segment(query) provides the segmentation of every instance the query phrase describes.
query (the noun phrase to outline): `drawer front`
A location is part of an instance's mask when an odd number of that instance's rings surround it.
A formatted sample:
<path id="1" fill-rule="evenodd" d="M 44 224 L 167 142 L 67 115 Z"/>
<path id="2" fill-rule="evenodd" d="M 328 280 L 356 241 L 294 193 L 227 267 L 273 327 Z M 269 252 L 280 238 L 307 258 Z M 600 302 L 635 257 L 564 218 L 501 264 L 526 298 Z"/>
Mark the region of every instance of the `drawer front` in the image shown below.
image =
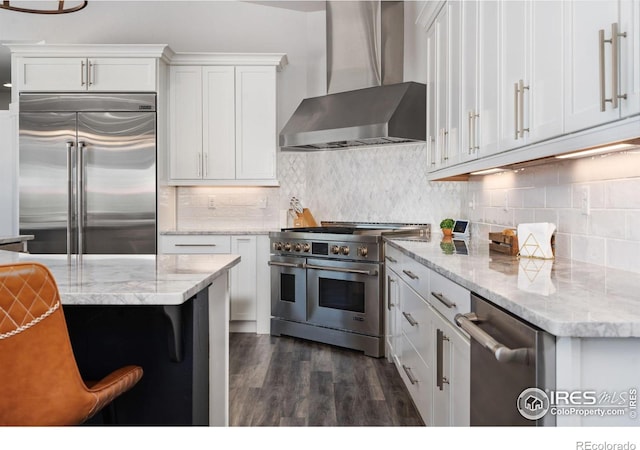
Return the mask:
<path id="1" fill-rule="evenodd" d="M 231 236 L 225 235 L 182 235 L 176 236 L 172 235 L 170 236 L 160 236 L 160 248 L 162 253 L 175 254 L 212 254 L 231 253 Z"/>
<path id="2" fill-rule="evenodd" d="M 433 377 L 431 368 L 426 365 L 405 335 L 401 336 L 401 346 L 402 352 L 398 360 L 399 366 L 397 367 L 414 403 L 418 410 L 425 424 L 429 426 L 433 424 L 432 403 L 433 405 Z"/>
<path id="3" fill-rule="evenodd" d="M 397 272 L 407 283 L 421 295 L 426 298 L 429 294 L 429 275 L 430 269 L 416 261 L 408 257 L 403 262 L 399 272 Z"/>
<path id="4" fill-rule="evenodd" d="M 430 290 L 427 299 L 432 306 L 452 323 L 454 323 L 454 316 L 459 313 L 466 313 L 470 311 L 470 292 L 465 288 L 439 274 L 431 270 L 430 279 Z"/>
<path id="5" fill-rule="evenodd" d="M 397 273 L 401 273 L 400 267 L 402 266 L 403 262 L 406 257 L 403 253 L 396 249 L 388 245 L 385 245 L 385 267 L 389 268 Z"/>
<path id="6" fill-rule="evenodd" d="M 400 286 L 400 314 L 399 318 L 401 331 L 411 343 L 413 347 L 417 350 L 421 358 L 427 363 L 433 359 L 433 350 L 434 346 L 433 339 L 434 334 L 432 331 L 433 326 L 432 311 L 426 301 L 405 283 L 401 281 Z"/>

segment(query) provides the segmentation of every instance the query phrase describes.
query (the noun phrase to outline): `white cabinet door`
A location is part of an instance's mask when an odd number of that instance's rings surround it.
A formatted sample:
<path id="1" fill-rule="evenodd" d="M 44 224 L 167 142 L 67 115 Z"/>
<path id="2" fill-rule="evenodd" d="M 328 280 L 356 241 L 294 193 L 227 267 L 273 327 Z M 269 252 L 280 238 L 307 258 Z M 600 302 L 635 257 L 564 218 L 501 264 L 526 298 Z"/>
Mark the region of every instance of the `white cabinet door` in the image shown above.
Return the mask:
<path id="1" fill-rule="evenodd" d="M 529 80 L 527 74 L 527 10 L 528 2 L 520 0 L 500 2 L 499 27 L 501 38 L 499 68 L 500 66 L 500 88 L 499 92 L 500 104 L 500 135 L 499 150 L 506 150 L 524 145 L 526 133 L 520 129 L 524 127 L 524 101 L 529 99 L 524 86 L 528 90 Z"/>
<path id="2" fill-rule="evenodd" d="M 170 70 L 169 130 L 170 151 L 170 178 L 175 179 L 202 179 L 202 166 L 203 157 L 202 140 L 202 70 L 200 66 L 173 66 Z"/>
<path id="3" fill-rule="evenodd" d="M 500 2 L 491 0 L 483 0 L 478 3 L 479 19 L 478 41 L 479 49 L 479 114 L 477 118 L 479 147 L 477 156 L 481 157 L 496 153 L 499 149 L 498 145 L 499 139 L 499 58 L 500 31 L 498 24 Z"/>
<path id="4" fill-rule="evenodd" d="M 26 57 L 18 59 L 18 78 L 17 89 L 20 91 L 79 91 L 87 89 L 87 62 L 86 58 L 73 57 L 65 58 Z"/>
<path id="5" fill-rule="evenodd" d="M 430 73 L 435 76 L 432 80 L 435 117 L 433 134 L 435 138 L 435 169 L 458 163 L 459 157 L 460 111 L 459 107 L 460 91 L 460 4 L 456 2 L 448 2 L 441 11 L 432 26 L 434 33 L 434 44 L 428 45 L 428 51 L 434 51 L 434 57 L 428 57 L 428 61 L 434 65 Z"/>
<path id="6" fill-rule="evenodd" d="M 400 328 L 398 324 L 398 315 L 401 307 L 399 300 L 399 277 L 395 272 L 386 267 L 385 288 L 386 322 L 386 330 L 385 334 L 386 338 L 385 352 L 388 362 L 394 362 L 397 360 Z"/>
<path id="7" fill-rule="evenodd" d="M 156 59 L 152 58 L 102 58 L 88 58 L 88 90 L 95 91 L 156 91 Z"/>
<path id="8" fill-rule="evenodd" d="M 623 118 L 640 113 L 640 0 L 621 0 L 619 17 L 620 25 L 620 32 L 627 32 L 627 37 L 620 40 L 620 94 L 627 94 L 627 99 L 621 102 L 621 115 Z"/>
<path id="9" fill-rule="evenodd" d="M 25 57 L 19 59 L 19 72 L 18 91 L 156 91 L 156 58 L 125 58 L 103 57 L 90 58 L 80 57 Z"/>
<path id="10" fill-rule="evenodd" d="M 460 71 L 461 78 L 460 89 L 461 114 L 460 121 L 460 157 L 461 161 L 476 159 L 478 142 L 477 138 L 478 98 L 478 64 L 479 42 L 477 38 L 478 32 L 478 2 L 474 1 L 461 2 L 461 48 Z"/>
<path id="11" fill-rule="evenodd" d="M 244 180 L 259 179 L 276 179 L 276 152 L 277 144 L 276 127 L 276 67 L 260 66 L 237 66 L 236 71 L 236 178 Z"/>
<path id="12" fill-rule="evenodd" d="M 611 39 L 611 25 L 618 22 L 618 1 L 607 0 L 589 1 L 574 0 L 564 2 L 565 60 L 565 131 L 569 133 L 619 119 L 620 109 L 613 109 L 611 103 L 605 103 L 605 111 L 601 111 L 601 98 L 612 99 L 612 76 L 613 72 L 611 48 L 611 44 L 604 43 L 604 59 L 600 61 L 600 29 L 604 34 L 604 39 Z M 605 77 L 604 92 L 601 88 L 601 74 Z"/>
<path id="13" fill-rule="evenodd" d="M 562 8 L 564 2 L 557 0 L 551 1 L 530 1 L 530 14 L 529 18 L 530 40 L 527 46 L 530 64 L 529 75 L 529 90 L 525 92 L 525 116 L 524 127 L 529 129 L 528 135 L 529 143 L 537 142 L 561 135 L 564 131 L 564 110 L 563 81 L 564 73 Z"/>
<path id="14" fill-rule="evenodd" d="M 437 63 L 436 56 L 436 27 L 433 26 L 428 30 L 426 39 L 427 43 L 427 66 L 426 103 L 427 107 L 426 116 L 427 157 L 427 165 L 429 171 L 438 169 L 437 165 L 438 158 L 436 146 L 436 139 L 438 135 L 437 123 L 436 119 L 438 115 L 437 104 L 437 93 L 436 70 Z"/>
<path id="15" fill-rule="evenodd" d="M 469 426 L 470 420 L 470 341 L 457 330 L 446 320 L 434 312 L 434 326 L 436 349 L 434 368 L 434 414 L 433 418 L 435 426 Z"/>
<path id="16" fill-rule="evenodd" d="M 256 321 L 256 236 L 231 236 L 231 253 L 241 255 L 241 262 L 235 267 L 230 270 L 231 291 L 231 320 Z"/>
<path id="17" fill-rule="evenodd" d="M 202 68 L 203 90 L 202 94 L 203 108 L 203 179 L 235 179 L 235 145 L 236 141 L 235 118 L 235 70 L 233 66 L 210 66 Z"/>

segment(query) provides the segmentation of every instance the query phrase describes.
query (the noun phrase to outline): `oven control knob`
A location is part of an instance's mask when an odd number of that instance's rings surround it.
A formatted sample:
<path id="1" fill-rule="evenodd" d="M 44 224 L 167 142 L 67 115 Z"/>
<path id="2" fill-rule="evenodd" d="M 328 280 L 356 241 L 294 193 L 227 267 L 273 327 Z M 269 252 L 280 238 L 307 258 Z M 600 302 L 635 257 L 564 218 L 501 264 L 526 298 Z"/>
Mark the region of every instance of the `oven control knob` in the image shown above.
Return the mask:
<path id="1" fill-rule="evenodd" d="M 273 244 L 274 250 L 279 251 L 281 251 L 283 247 L 283 244 L 281 242 L 277 242 Z"/>
<path id="2" fill-rule="evenodd" d="M 302 248 L 304 252 L 308 252 L 312 249 L 311 248 L 310 244 L 306 243 L 302 245 Z"/>
<path id="3" fill-rule="evenodd" d="M 359 247 L 358 250 L 358 255 L 362 257 L 367 257 L 368 253 L 368 248 L 366 247 Z"/>
<path id="4" fill-rule="evenodd" d="M 340 248 L 340 253 L 344 255 L 349 255 L 350 250 L 348 246 L 343 246 L 341 247 Z"/>
<path id="5" fill-rule="evenodd" d="M 340 252 L 340 247 L 336 245 L 332 245 L 334 246 L 331 246 L 331 253 L 334 254 L 339 254 Z"/>
<path id="6" fill-rule="evenodd" d="M 284 246 L 284 250 L 287 251 L 291 251 L 291 244 L 289 243 L 285 243 Z"/>
<path id="7" fill-rule="evenodd" d="M 294 249 L 296 252 L 300 252 L 302 249 L 302 245 L 300 243 L 296 243 L 295 245 L 294 243 Z"/>

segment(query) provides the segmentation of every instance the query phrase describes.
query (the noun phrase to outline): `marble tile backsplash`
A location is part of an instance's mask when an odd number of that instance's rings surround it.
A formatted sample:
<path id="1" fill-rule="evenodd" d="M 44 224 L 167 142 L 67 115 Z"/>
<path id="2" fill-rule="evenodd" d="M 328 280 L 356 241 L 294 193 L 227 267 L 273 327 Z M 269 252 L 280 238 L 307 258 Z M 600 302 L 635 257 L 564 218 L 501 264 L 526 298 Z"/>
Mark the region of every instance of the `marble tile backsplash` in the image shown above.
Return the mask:
<path id="1" fill-rule="evenodd" d="M 473 222 L 471 233 L 476 236 L 487 236 L 488 231 L 498 231 L 506 227 L 516 227 L 518 223 L 531 222 L 551 222 L 556 224 L 556 255 L 594 264 L 636 272 L 640 271 L 640 153 L 628 152 L 575 160 L 564 160 L 502 173 L 470 178 L 464 203 L 468 218 Z"/>

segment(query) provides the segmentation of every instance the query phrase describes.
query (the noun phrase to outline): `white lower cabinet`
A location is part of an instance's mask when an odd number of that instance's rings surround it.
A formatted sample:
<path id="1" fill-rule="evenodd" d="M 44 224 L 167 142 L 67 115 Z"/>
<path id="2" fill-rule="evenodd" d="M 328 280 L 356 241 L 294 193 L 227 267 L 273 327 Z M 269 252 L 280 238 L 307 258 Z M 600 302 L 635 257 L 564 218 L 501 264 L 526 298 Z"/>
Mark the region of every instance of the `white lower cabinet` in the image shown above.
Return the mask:
<path id="1" fill-rule="evenodd" d="M 470 292 L 394 248 L 386 245 L 386 273 L 385 280 L 387 313 L 386 322 L 386 358 L 395 364 L 426 426 L 468 426 L 470 402 L 470 344 L 468 336 L 453 323 L 453 315 L 459 309 L 468 311 L 470 307 Z"/>
<path id="2" fill-rule="evenodd" d="M 241 256 L 241 262 L 230 270 L 230 294 L 231 302 L 230 309 L 231 331 L 246 332 L 268 333 L 270 312 L 269 303 L 269 281 L 268 270 L 269 244 L 267 236 L 257 235 L 224 235 L 195 234 L 191 235 L 160 235 L 160 253 L 169 254 L 236 254 Z"/>

